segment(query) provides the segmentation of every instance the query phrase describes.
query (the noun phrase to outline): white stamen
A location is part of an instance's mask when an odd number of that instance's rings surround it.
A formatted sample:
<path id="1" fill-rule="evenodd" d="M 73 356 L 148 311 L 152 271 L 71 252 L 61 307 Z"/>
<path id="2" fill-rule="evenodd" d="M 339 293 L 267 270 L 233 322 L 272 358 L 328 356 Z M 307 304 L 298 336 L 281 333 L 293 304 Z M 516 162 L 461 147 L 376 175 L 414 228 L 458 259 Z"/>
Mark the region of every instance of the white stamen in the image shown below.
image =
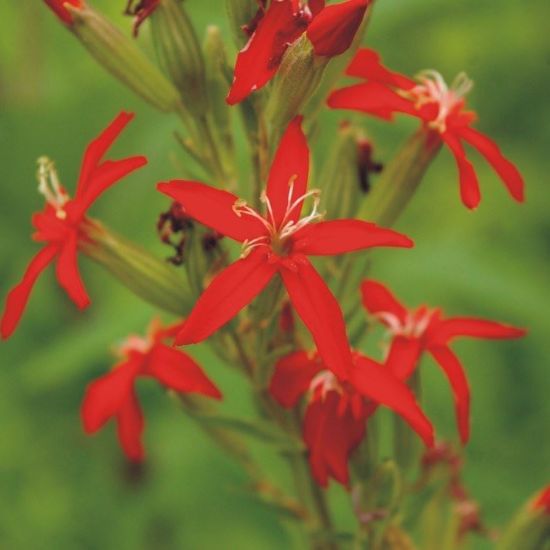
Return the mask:
<path id="1" fill-rule="evenodd" d="M 265 204 L 267 217 L 268 219 L 260 214 L 243 200 L 237 200 L 233 206 L 233 211 L 240 217 L 243 215 L 248 215 L 260 221 L 266 229 L 268 234 L 244 242 L 241 258 L 248 256 L 253 249 L 262 246 L 268 246 L 272 240 L 284 241 L 301 229 L 314 221 L 321 219 L 325 214 L 319 212 L 320 194 L 320 190 L 315 189 L 309 191 L 297 198 L 292 202 L 294 190 L 294 183 L 297 176 L 293 176 L 289 182 L 289 191 L 287 199 L 287 206 L 283 218 L 279 224 L 276 223 L 272 205 L 266 193 L 262 193 L 261 198 L 261 202 Z M 313 197 L 313 204 L 311 213 L 297 221 L 289 219 L 293 212 L 305 202 L 309 197 Z"/>
<path id="2" fill-rule="evenodd" d="M 391 335 L 398 336 L 403 336 L 411 338 L 420 338 L 424 333 L 428 327 L 433 315 L 437 311 L 434 309 L 427 309 L 419 319 L 417 316 L 417 312 L 408 312 L 404 321 L 401 321 L 395 314 L 388 312 L 380 312 L 374 315 L 388 326 L 388 331 Z"/>
<path id="3" fill-rule="evenodd" d="M 450 88 L 448 86 L 440 73 L 433 70 L 427 70 L 417 74 L 418 85 L 408 92 L 406 94 L 412 97 L 416 102 L 416 107 L 419 108 L 426 104 L 435 103 L 439 103 L 439 111 L 437 117 L 429 123 L 430 127 L 441 132 L 446 132 L 446 119 L 456 106 L 471 90 L 473 86 L 473 81 L 463 72 L 457 75 Z"/>
<path id="4" fill-rule="evenodd" d="M 47 203 L 55 209 L 57 218 L 65 219 L 67 215 L 64 209 L 65 204 L 69 201 L 69 197 L 60 184 L 57 172 L 54 163 L 47 157 L 43 156 L 38 159 L 38 163 L 37 178 L 39 183 L 38 190 L 45 198 Z"/>
<path id="5" fill-rule="evenodd" d="M 315 395 L 320 389 L 322 400 L 325 400 L 327 395 L 330 391 L 334 391 L 340 394 L 344 394 L 344 391 L 336 377 L 333 373 L 327 370 L 324 370 L 317 374 L 312 380 L 309 388 L 311 395 Z"/>

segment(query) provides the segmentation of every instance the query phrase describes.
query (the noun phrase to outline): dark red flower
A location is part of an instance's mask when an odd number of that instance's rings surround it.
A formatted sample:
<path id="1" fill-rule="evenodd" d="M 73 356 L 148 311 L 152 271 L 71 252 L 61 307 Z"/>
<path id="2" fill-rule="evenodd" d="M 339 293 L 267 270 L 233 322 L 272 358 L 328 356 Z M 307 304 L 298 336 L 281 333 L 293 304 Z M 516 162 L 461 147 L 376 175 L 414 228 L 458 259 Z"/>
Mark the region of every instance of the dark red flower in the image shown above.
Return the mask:
<path id="1" fill-rule="evenodd" d="M 90 301 L 80 277 L 77 260 L 78 247 L 81 241 L 86 239 L 86 227 L 92 223 L 86 216 L 87 210 L 105 190 L 131 172 L 145 165 L 147 161 L 146 157 L 138 156 L 115 161 L 102 161 L 103 157 L 127 124 L 133 118 L 133 114 L 121 113 L 102 134 L 87 147 L 84 155 L 75 197 L 71 199 L 59 182 L 53 164 L 47 158 L 40 159 L 39 180 L 39 191 L 46 197 L 46 206 L 42 212 L 34 214 L 32 221 L 36 231 L 32 238 L 46 244 L 33 259 L 27 269 L 21 282 L 9 292 L 1 322 L 1 334 L 4 339 L 8 338 L 14 331 L 24 310 L 35 282 L 43 270 L 57 258 L 56 275 L 59 283 L 78 307 L 82 309 L 89 305 Z"/>
<path id="2" fill-rule="evenodd" d="M 470 430 L 470 391 L 467 378 L 460 362 L 449 346 L 450 342 L 456 337 L 466 337 L 492 339 L 503 339 L 518 338 L 526 335 L 524 330 L 492 321 L 468 317 L 455 317 L 445 318 L 441 310 L 437 308 L 432 309 L 422 306 L 414 310 L 408 310 L 394 297 L 390 291 L 379 282 L 368 280 L 363 282 L 361 288 L 364 307 L 375 319 L 384 324 L 393 336 L 386 364 L 399 379 L 405 380 L 412 374 L 419 364 L 421 356 L 424 352 L 429 352 L 442 369 L 447 377 L 454 393 L 457 421 L 461 438 L 464 443 L 468 442 Z"/>
<path id="3" fill-rule="evenodd" d="M 543 489 L 540 493 L 535 499 L 532 506 L 536 510 L 542 510 L 545 514 L 550 515 L 550 485 Z"/>
<path id="4" fill-rule="evenodd" d="M 225 236 L 244 244 L 241 258 L 221 272 L 212 282 L 199 299 L 177 338 L 177 344 L 189 344 L 202 341 L 231 319 L 260 293 L 277 273 L 281 276 L 295 310 L 309 329 L 326 365 L 344 380 L 351 360 L 343 316 L 338 303 L 307 257 L 340 254 L 377 246 L 412 247 L 412 242 L 405 235 L 359 220 L 320 221 L 322 215 L 318 212 L 319 194 L 317 190 L 307 191 L 309 164 L 309 152 L 306 140 L 301 128 L 300 119 L 296 118 L 289 126 L 282 139 L 272 165 L 266 191 L 261 198 L 266 211 L 262 215 L 231 193 L 210 187 L 202 183 L 178 180 L 159 184 L 158 189 L 181 204 L 188 215 Z M 310 215 L 300 218 L 303 204 L 310 197 L 314 204 Z"/>
<path id="5" fill-rule="evenodd" d="M 129 0 L 125 12 L 126 15 L 135 16 L 133 28 L 133 32 L 134 38 L 138 36 L 140 26 L 155 10 L 159 6 L 160 0 Z"/>
<path id="6" fill-rule="evenodd" d="M 133 461 L 139 461 L 145 458 L 141 438 L 144 427 L 144 420 L 134 388 L 136 379 L 140 377 L 154 378 L 166 388 L 182 393 L 196 393 L 217 399 L 221 399 L 221 393 L 207 377 L 201 368 L 190 356 L 165 344 L 172 342 L 181 324 L 173 325 L 165 328 L 157 321 L 153 321 L 150 326 L 147 337 L 131 336 L 121 345 L 119 351 L 122 361 L 108 373 L 90 384 L 86 391 L 81 412 L 84 429 L 90 435 L 100 430 L 111 418 L 116 419 L 120 444 L 128 458 Z"/>
<path id="7" fill-rule="evenodd" d="M 309 459 L 313 475 L 320 485 L 326 486 L 330 477 L 345 485 L 349 483 L 348 461 L 352 452 L 361 441 L 365 433 L 365 421 L 373 414 L 379 404 L 387 406 L 404 417 L 429 447 L 433 444 L 433 428 L 418 405 L 412 391 L 385 367 L 358 353 L 353 353 L 353 364 L 348 381 L 339 380 L 323 363 L 319 355 L 299 351 L 284 357 L 277 363 L 269 390 L 274 399 L 285 408 L 293 408 L 304 394 L 309 394 L 307 407 L 304 418 L 303 435 L 309 454 Z"/>
<path id="8" fill-rule="evenodd" d="M 254 22 L 255 30 L 246 46 L 239 53 L 236 63 L 233 84 L 227 98 L 228 104 L 235 104 L 245 99 L 249 94 L 265 85 L 275 74 L 286 50 L 290 45 L 306 32 L 317 56 L 331 57 L 341 54 L 349 48 L 360 25 L 370 0 L 350 0 L 337 4 L 328 6 L 321 0 L 310 1 L 306 6 L 298 0 L 272 0 L 265 14 L 260 10 Z"/>
<path id="9" fill-rule="evenodd" d="M 390 120 L 395 113 L 403 113 L 420 119 L 426 128 L 441 139 L 454 155 L 459 172 L 462 202 L 469 208 L 474 208 L 480 203 L 480 193 L 478 179 L 473 166 L 467 158 L 463 145 L 464 142 L 475 148 L 484 157 L 501 179 L 512 197 L 519 202 L 524 201 L 524 183 L 521 175 L 515 166 L 503 156 L 498 146 L 486 136 L 472 127 L 476 117 L 475 113 L 466 110 L 465 96 L 472 87 L 472 83 L 463 72 L 455 80 L 450 89 L 438 72 L 426 71 L 420 74 L 417 81 L 390 70 L 383 66 L 377 53 L 367 48 L 358 52 L 347 71 L 350 76 L 365 78 L 367 82 L 347 87 L 333 92 L 328 100 L 329 107 L 355 110 L 385 119 Z"/>
<path id="10" fill-rule="evenodd" d="M 46 4 L 57 16 L 61 21 L 70 26 L 73 22 L 73 19 L 71 13 L 66 7 L 67 4 L 75 7 L 80 8 L 84 7 L 84 0 L 44 0 Z"/>

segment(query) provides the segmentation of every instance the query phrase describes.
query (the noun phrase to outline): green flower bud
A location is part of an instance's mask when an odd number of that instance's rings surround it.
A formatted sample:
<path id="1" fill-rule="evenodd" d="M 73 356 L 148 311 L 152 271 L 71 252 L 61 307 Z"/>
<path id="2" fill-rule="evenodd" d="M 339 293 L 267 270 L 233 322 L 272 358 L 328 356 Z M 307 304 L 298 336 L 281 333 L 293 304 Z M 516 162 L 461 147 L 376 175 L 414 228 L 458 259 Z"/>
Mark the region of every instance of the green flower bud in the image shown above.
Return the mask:
<path id="1" fill-rule="evenodd" d="M 132 39 L 126 36 L 108 20 L 97 12 L 86 6 L 77 9 L 66 3 L 65 8 L 71 13 L 73 21 L 70 29 L 95 59 L 101 65 L 135 93 L 160 110 L 166 112 L 176 111 L 179 107 L 180 101 L 178 92 L 174 87 L 150 61 L 136 45 Z"/>
<path id="2" fill-rule="evenodd" d="M 161 66 L 177 88 L 186 107 L 193 114 L 206 114 L 208 107 L 204 62 L 200 46 L 193 25 L 179 0 L 162 0 L 150 17 L 153 40 Z"/>
<path id="3" fill-rule="evenodd" d="M 238 48 L 242 48 L 248 40 L 251 33 L 254 29 L 249 25 L 253 25 L 257 15 L 261 9 L 258 4 L 257 0 L 226 0 L 226 8 L 235 43 Z"/>

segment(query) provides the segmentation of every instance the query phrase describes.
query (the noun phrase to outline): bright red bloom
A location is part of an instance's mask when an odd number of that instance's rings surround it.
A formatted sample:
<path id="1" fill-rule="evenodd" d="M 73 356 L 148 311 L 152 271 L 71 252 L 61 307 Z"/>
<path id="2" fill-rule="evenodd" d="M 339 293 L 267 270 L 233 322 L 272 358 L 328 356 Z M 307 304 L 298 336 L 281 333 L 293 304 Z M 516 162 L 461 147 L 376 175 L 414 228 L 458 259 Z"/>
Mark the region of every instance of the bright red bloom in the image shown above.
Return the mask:
<path id="1" fill-rule="evenodd" d="M 228 104 L 236 104 L 243 100 L 251 93 L 267 84 L 276 73 L 283 56 L 289 46 L 306 32 L 313 46 L 315 54 L 319 56 L 330 57 L 341 54 L 349 48 L 360 25 L 370 0 L 349 0 L 335 5 L 325 6 L 324 0 L 310 0 L 308 5 L 304 5 L 298 0 L 272 0 L 266 12 L 260 10 L 254 22 L 255 30 L 246 46 L 240 52 L 236 61 L 234 81 L 227 98 Z"/>
<path id="2" fill-rule="evenodd" d="M 158 6 L 161 0 L 136 0 L 129 0 L 125 12 L 126 15 L 130 15 L 135 17 L 133 28 L 133 32 L 134 38 L 138 36 L 140 26 L 155 10 Z"/>
<path id="3" fill-rule="evenodd" d="M 526 335 L 524 330 L 492 321 L 467 317 L 455 317 L 445 318 L 440 308 L 431 309 L 425 306 L 409 311 L 394 297 L 390 291 L 379 282 L 368 280 L 363 282 L 361 288 L 364 306 L 368 312 L 387 327 L 393 337 L 388 357 L 386 363 L 399 379 L 406 380 L 419 365 L 421 356 L 425 352 L 429 352 L 442 369 L 448 379 L 454 393 L 457 421 L 461 438 L 464 443 L 468 442 L 470 430 L 470 391 L 467 378 L 460 362 L 449 346 L 450 342 L 456 337 L 466 337 L 492 339 L 503 339 L 518 338 Z"/>
<path id="4" fill-rule="evenodd" d="M 66 3 L 77 8 L 81 8 L 85 6 L 83 0 L 44 0 L 45 2 L 61 21 L 70 26 L 73 22 L 72 15 L 66 7 Z"/>
<path id="5" fill-rule="evenodd" d="M 274 399 L 285 408 L 293 408 L 302 396 L 308 392 L 309 398 L 304 418 L 303 435 L 309 454 L 309 460 L 314 477 L 321 485 L 326 486 L 330 477 L 345 485 L 349 483 L 348 461 L 352 452 L 363 439 L 366 421 L 375 411 L 379 403 L 385 405 L 404 417 L 429 447 L 433 444 L 433 428 L 418 405 L 411 390 L 385 367 L 358 353 L 353 353 L 353 363 L 349 381 L 341 381 L 327 369 L 318 355 L 299 351 L 284 357 L 277 363 L 269 390 Z"/>
<path id="6" fill-rule="evenodd" d="M 234 195 L 196 182 L 179 180 L 158 184 L 158 189 L 182 205 L 187 215 L 223 235 L 244 244 L 241 258 L 221 272 L 212 282 L 199 299 L 176 340 L 178 344 L 189 344 L 202 341 L 231 319 L 260 293 L 277 273 L 281 276 L 293 306 L 311 332 L 320 353 L 328 367 L 344 379 L 351 360 L 343 317 L 338 303 L 307 257 L 340 254 L 377 246 L 410 247 L 413 243 L 402 234 L 360 220 L 319 221 L 322 216 L 318 211 L 319 191 L 307 191 L 309 164 L 309 149 L 297 117 L 289 126 L 282 139 L 272 165 L 266 191 L 262 198 L 266 210 L 262 215 Z M 314 199 L 312 213 L 300 219 L 303 203 L 310 197 Z"/>
<path id="7" fill-rule="evenodd" d="M 46 197 L 46 204 L 43 211 L 33 215 L 32 222 L 36 230 L 33 239 L 46 244 L 29 264 L 21 282 L 10 291 L 0 325 L 2 338 L 6 339 L 13 333 L 25 308 L 34 284 L 41 272 L 57 258 L 56 275 L 59 283 L 78 307 L 83 310 L 90 302 L 78 270 L 77 255 L 79 243 L 86 238 L 86 226 L 92 223 L 86 216 L 87 211 L 96 199 L 109 187 L 133 171 L 145 165 L 147 161 L 146 157 L 138 156 L 115 161 L 101 161 L 104 155 L 127 124 L 133 118 L 133 114 L 120 113 L 107 129 L 87 147 L 84 155 L 75 197 L 71 199 L 59 182 L 52 162 L 44 158 L 40 159 L 39 180 L 39 191 Z"/>
<path id="8" fill-rule="evenodd" d="M 463 72 L 456 79 L 450 89 L 439 73 L 433 71 L 425 71 L 419 75 L 418 82 L 398 73 L 391 71 L 382 65 L 378 54 L 372 50 L 364 49 L 359 51 L 347 70 L 347 75 L 367 79 L 367 82 L 347 87 L 333 92 L 327 102 L 331 108 L 351 109 L 389 120 L 397 113 L 403 113 L 420 119 L 426 128 L 441 139 L 454 155 L 459 172 L 461 197 L 464 204 L 469 208 L 475 208 L 480 202 L 480 192 L 478 179 L 473 166 L 467 158 L 463 145 L 464 142 L 476 149 L 487 161 L 503 182 L 511 196 L 520 203 L 524 200 L 524 183 L 521 175 L 515 166 L 503 156 L 498 146 L 489 138 L 472 127 L 472 123 L 477 119 L 475 113 L 465 110 L 465 96 L 472 87 L 472 83 Z"/>
<path id="9" fill-rule="evenodd" d="M 222 396 L 220 392 L 204 373 L 200 366 L 188 355 L 165 344 L 172 342 L 181 324 L 174 325 L 163 328 L 158 321 L 152 321 L 147 337 L 130 336 L 118 350 L 123 360 L 107 374 L 90 384 L 86 391 L 81 412 L 84 429 L 88 434 L 93 434 L 102 428 L 109 419 L 113 418 L 117 421 L 119 442 L 129 460 L 139 461 L 145 458 L 141 438 L 144 427 L 144 420 L 134 388 L 135 380 L 140 377 L 151 377 L 167 388 L 182 393 L 195 393 L 218 399 Z"/>
<path id="10" fill-rule="evenodd" d="M 532 506 L 534 510 L 542 510 L 545 514 L 550 515 L 550 485 L 541 491 L 541 492 L 535 499 Z"/>

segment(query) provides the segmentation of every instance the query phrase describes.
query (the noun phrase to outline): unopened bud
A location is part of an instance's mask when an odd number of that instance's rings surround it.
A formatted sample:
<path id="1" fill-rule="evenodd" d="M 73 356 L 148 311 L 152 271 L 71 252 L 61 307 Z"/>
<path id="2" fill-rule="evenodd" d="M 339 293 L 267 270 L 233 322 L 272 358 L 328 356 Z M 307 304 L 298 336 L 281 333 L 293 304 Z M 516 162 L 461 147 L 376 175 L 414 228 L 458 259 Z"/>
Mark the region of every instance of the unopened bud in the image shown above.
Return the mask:
<path id="1" fill-rule="evenodd" d="M 193 296 L 185 279 L 181 272 L 168 263 L 156 258 L 127 240 L 115 234 L 98 222 L 90 220 L 86 226 L 86 239 L 82 239 L 80 246 L 83 253 L 87 255 L 105 268 L 126 287 L 143 300 L 161 309 L 179 316 L 186 316 L 191 310 L 194 303 Z"/>
<path id="2" fill-rule="evenodd" d="M 193 25 L 179 0 L 161 0 L 150 17 L 153 40 L 160 64 L 178 90 L 187 109 L 194 114 L 205 114 L 208 108 L 204 62 L 200 46 Z"/>
<path id="3" fill-rule="evenodd" d="M 343 124 L 340 129 L 330 154 L 322 169 L 319 182 L 322 193 L 323 208 L 326 212 L 327 219 L 353 218 L 359 206 L 364 194 L 362 189 L 361 174 L 359 167 L 360 159 L 359 155 L 358 142 L 359 137 L 357 129 L 349 124 Z"/>
<path id="4" fill-rule="evenodd" d="M 289 46 L 284 55 L 273 82 L 273 86 L 267 106 L 267 115 L 272 125 L 275 137 L 281 135 L 292 119 L 301 112 L 303 107 L 315 92 L 320 82 L 329 58 L 316 56 L 312 44 L 304 33 L 299 39 Z"/>
<path id="5" fill-rule="evenodd" d="M 503 535 L 496 545 L 496 550 L 541 550 L 547 547 L 550 537 L 550 485 L 528 502 L 512 521 Z"/>
<path id="6" fill-rule="evenodd" d="M 96 60 L 102 66 L 135 93 L 160 110 L 167 112 L 178 110 L 180 103 L 179 95 L 176 89 L 148 59 L 130 37 L 126 36 L 108 20 L 100 14 L 86 6 L 77 8 L 65 3 L 64 5 L 72 17 L 73 23 L 70 28 L 84 46 Z"/>
<path id="7" fill-rule="evenodd" d="M 69 4 L 76 8 L 81 8 L 84 6 L 84 2 L 81 0 L 44 0 L 46 4 L 57 16 L 62 22 L 69 26 L 73 24 L 73 19 L 70 11 L 66 8 L 65 4 Z"/>
<path id="8" fill-rule="evenodd" d="M 266 0 L 226 0 L 226 8 L 231 29 L 235 43 L 239 49 L 244 46 L 256 29 L 257 23 L 264 15 L 267 3 Z"/>

